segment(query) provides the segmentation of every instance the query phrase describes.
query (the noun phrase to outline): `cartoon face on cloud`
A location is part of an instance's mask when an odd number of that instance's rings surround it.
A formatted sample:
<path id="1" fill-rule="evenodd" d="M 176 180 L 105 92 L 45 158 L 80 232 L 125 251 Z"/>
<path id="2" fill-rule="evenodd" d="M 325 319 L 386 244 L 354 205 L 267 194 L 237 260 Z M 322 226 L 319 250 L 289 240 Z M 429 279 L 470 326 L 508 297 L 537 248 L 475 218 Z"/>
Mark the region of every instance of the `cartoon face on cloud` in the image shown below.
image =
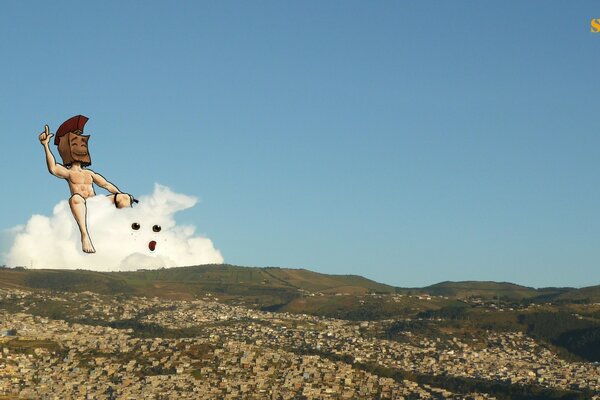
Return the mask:
<path id="1" fill-rule="evenodd" d="M 157 185 L 153 197 L 141 197 L 139 205 L 133 208 L 111 211 L 111 224 L 92 224 L 99 230 L 93 233 L 103 239 L 106 250 L 122 256 L 119 262 L 119 269 L 126 270 L 145 268 L 155 268 L 179 266 L 184 265 L 192 265 L 203 263 L 202 253 L 209 249 L 206 245 L 213 246 L 207 238 L 193 237 L 195 229 L 191 226 L 176 226 L 174 212 L 193 206 L 197 200 L 189 196 L 174 193 L 164 187 Z M 90 222 L 95 217 L 90 212 Z"/>
<path id="2" fill-rule="evenodd" d="M 8 255 L 9 265 L 31 265 L 35 268 L 48 268 L 108 270 L 129 270 L 222 263 L 223 258 L 210 239 L 196 235 L 194 225 L 177 225 L 174 217 L 177 212 L 193 207 L 198 201 L 195 197 L 173 192 L 167 187 L 156 184 L 153 194 L 139 197 L 139 204 L 133 208 L 118 209 L 102 196 L 95 196 L 87 200 L 87 216 L 91 233 L 97 250 L 95 254 L 86 254 L 80 251 L 78 240 L 79 232 L 77 225 L 73 219 L 67 201 L 62 201 L 55 206 L 51 216 L 36 215 L 31 218 L 27 224 L 16 229 L 15 241 Z"/>
<path id="3" fill-rule="evenodd" d="M 148 243 L 148 247 L 151 252 L 155 251 L 157 243 L 155 240 L 150 240 Z M 141 226 L 138 222 L 134 222 L 131 226 L 133 232 L 139 232 L 142 227 Z M 156 234 L 160 233 L 162 229 L 160 225 L 153 225 L 152 227 L 152 231 Z"/>

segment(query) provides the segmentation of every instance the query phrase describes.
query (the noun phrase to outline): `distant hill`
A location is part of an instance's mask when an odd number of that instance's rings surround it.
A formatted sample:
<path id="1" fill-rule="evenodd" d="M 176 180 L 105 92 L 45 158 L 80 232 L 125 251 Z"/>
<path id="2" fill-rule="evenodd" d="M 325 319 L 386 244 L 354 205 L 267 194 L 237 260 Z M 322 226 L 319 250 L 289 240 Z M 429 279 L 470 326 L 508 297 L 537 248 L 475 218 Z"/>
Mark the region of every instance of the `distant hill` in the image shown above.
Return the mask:
<path id="1" fill-rule="evenodd" d="M 133 294 L 143 296 L 154 296 L 181 299 L 190 299 L 207 292 L 224 296 L 239 296 L 260 298 L 261 303 L 283 304 L 301 295 L 302 291 L 310 292 L 345 293 L 351 294 L 372 292 L 383 293 L 394 293 L 396 288 L 354 275 L 334 275 L 322 274 L 302 269 L 291 269 L 270 267 L 264 268 L 245 267 L 219 264 L 154 270 L 141 270 L 130 272 L 101 272 L 82 270 L 52 270 L 0 269 L 0 287 L 4 286 L 69 291 L 91 291 L 104 294 Z"/>
<path id="2" fill-rule="evenodd" d="M 560 301 L 568 301 L 566 302 L 579 301 L 593 303 L 600 303 L 600 284 L 595 286 L 585 287 L 584 288 L 576 289 L 563 293 L 555 298 Z"/>
<path id="3" fill-rule="evenodd" d="M 90 291 L 103 294 L 126 293 L 132 293 L 133 289 L 124 279 L 113 276 L 107 273 L 83 270 L 40 270 L 14 269 L 2 268 L 0 271 L 0 288 L 5 287 L 29 289 L 49 289 L 63 291 Z"/>
<path id="4" fill-rule="evenodd" d="M 518 302 L 524 300 L 540 303 L 556 300 L 560 295 L 576 290 L 573 288 L 553 288 L 555 287 L 537 289 L 507 282 L 479 281 L 445 281 L 436 284 L 421 288 L 397 288 L 398 293 L 411 294 L 423 294 L 425 293 L 438 296 L 445 296 L 456 299 L 466 299 L 470 297 L 477 297 L 488 300 L 495 299 Z"/>
<path id="5" fill-rule="evenodd" d="M 423 290 L 432 295 L 445 296 L 459 298 L 475 297 L 488 298 L 494 298 L 498 297 L 502 298 L 518 300 L 537 296 L 539 293 L 536 289 L 506 282 L 478 281 L 466 281 L 456 282 L 447 281 L 422 288 Z"/>
<path id="6" fill-rule="evenodd" d="M 538 289 L 505 282 L 476 281 L 442 282 L 422 288 L 399 288 L 373 281 L 357 275 L 337 275 L 323 274 L 307 270 L 272 267 L 247 267 L 219 264 L 126 272 L 101 272 L 82 270 L 37 270 L 0 268 L 0 286 L 69 291 L 91 291 L 104 294 L 128 294 L 142 296 L 154 296 L 178 299 L 193 299 L 208 292 L 224 298 L 242 298 L 267 307 L 283 305 L 306 294 L 319 293 L 326 295 L 363 295 L 369 293 L 429 294 L 437 296 L 446 296 L 452 299 L 464 299 L 472 297 L 510 301 L 526 300 L 535 302 L 562 301 L 579 301 L 600 302 L 600 285 L 580 289 L 566 288 L 546 288 Z"/>

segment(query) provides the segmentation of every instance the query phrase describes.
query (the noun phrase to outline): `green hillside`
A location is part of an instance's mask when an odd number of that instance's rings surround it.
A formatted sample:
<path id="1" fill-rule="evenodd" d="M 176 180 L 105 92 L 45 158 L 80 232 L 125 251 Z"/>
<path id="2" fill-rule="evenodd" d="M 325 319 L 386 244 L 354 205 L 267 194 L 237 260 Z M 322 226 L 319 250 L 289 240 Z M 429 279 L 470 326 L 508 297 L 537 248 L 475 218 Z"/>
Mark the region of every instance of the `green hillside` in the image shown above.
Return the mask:
<path id="1" fill-rule="evenodd" d="M 82 270 L 36 270 L 14 269 L 1 268 L 0 271 L 0 287 L 24 288 L 35 289 L 48 289 L 64 291 L 91 291 L 104 294 L 123 293 L 133 293 L 133 288 L 129 286 L 125 280 L 116 276 L 112 276 L 106 273 Z"/>
<path id="2" fill-rule="evenodd" d="M 557 296 L 556 300 L 560 301 L 575 302 L 600 303 L 600 285 L 596 285 L 573 290 L 562 294 Z"/>
<path id="3" fill-rule="evenodd" d="M 151 270 L 141 270 L 130 272 L 99 272 L 83 270 L 56 270 L 0 269 L 0 287 L 4 286 L 72 291 L 90 291 L 106 294 L 115 293 L 183 299 L 190 299 L 207 292 L 223 296 L 257 298 L 261 304 L 284 304 L 306 292 L 330 295 L 342 294 L 349 295 L 364 295 L 368 293 L 430 294 L 436 296 L 445 296 L 455 299 L 466 299 L 472 297 L 510 301 L 520 301 L 525 300 L 537 302 L 558 301 L 577 301 L 600 302 L 600 285 L 580 289 L 566 288 L 548 288 L 536 289 L 506 282 L 473 281 L 443 282 L 422 288 L 396 288 L 355 275 L 335 275 L 323 274 L 307 270 L 271 267 L 247 267 L 219 264 Z"/>
<path id="4" fill-rule="evenodd" d="M 524 299 L 533 298 L 539 296 L 540 292 L 536 289 L 506 282 L 476 281 L 466 281 L 456 282 L 446 281 L 423 288 L 423 291 L 433 295 L 452 297 L 462 299 L 470 297 L 479 297 L 489 299 L 498 298 L 508 300 L 518 301 Z"/>
<path id="5" fill-rule="evenodd" d="M 81 270 L 46 270 L 0 269 L 0 287 L 4 286 L 67 291 L 90 291 L 105 294 L 128 294 L 144 296 L 154 296 L 178 299 L 190 299 L 210 293 L 224 297 L 244 298 L 265 306 L 286 303 L 306 292 L 349 293 L 353 294 L 370 292 L 391 293 L 395 291 L 393 287 L 375 282 L 359 276 L 322 274 L 302 269 L 240 267 L 231 265 L 202 265 L 204 266 L 183 267 L 154 270 L 141 270 L 130 272 L 100 272 Z"/>

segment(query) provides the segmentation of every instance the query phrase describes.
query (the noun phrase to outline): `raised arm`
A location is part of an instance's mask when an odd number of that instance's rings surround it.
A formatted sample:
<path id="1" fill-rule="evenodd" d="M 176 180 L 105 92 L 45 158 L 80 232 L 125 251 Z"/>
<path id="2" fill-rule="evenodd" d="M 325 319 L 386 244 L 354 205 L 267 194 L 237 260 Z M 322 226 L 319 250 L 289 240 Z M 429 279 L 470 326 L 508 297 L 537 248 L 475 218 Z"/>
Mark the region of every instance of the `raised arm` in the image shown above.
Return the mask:
<path id="1" fill-rule="evenodd" d="M 56 163 L 55 159 L 49 147 L 49 140 L 55 135 L 50 134 L 48 125 L 45 125 L 45 131 L 39 135 L 39 139 L 41 143 L 44 147 L 47 165 L 48 171 L 53 175 L 64 179 L 68 178 L 69 172 L 67 168 L 60 164 Z"/>

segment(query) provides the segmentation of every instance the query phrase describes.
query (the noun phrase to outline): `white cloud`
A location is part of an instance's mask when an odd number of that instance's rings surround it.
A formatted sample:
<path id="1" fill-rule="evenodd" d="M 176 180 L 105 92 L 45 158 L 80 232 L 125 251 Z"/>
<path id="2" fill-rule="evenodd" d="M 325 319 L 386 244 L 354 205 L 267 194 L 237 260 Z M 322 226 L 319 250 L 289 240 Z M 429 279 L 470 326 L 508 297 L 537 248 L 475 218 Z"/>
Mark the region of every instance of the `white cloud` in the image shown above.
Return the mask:
<path id="1" fill-rule="evenodd" d="M 106 196 L 99 195 L 87 200 L 88 212 L 88 229 L 96 251 L 96 254 L 85 254 L 81 250 L 79 231 L 66 200 L 59 203 L 54 207 L 53 216 L 33 215 L 25 226 L 15 227 L 9 230 L 15 238 L 6 256 L 6 265 L 11 266 L 23 266 L 35 268 L 88 269 L 105 271 L 110 270 L 129 270 L 219 263 L 223 263 L 223 257 L 208 238 L 196 236 L 194 226 L 177 226 L 173 216 L 176 212 L 193 207 L 197 202 L 197 198 L 172 192 L 168 187 L 156 184 L 152 195 L 140 197 L 140 203 L 132 208 L 116 209 Z M 152 240 L 156 242 L 155 251 L 150 251 L 149 244 Z M 140 224 L 140 230 L 132 230 L 132 223 Z M 161 226 L 161 232 L 153 232 L 153 225 Z"/>

